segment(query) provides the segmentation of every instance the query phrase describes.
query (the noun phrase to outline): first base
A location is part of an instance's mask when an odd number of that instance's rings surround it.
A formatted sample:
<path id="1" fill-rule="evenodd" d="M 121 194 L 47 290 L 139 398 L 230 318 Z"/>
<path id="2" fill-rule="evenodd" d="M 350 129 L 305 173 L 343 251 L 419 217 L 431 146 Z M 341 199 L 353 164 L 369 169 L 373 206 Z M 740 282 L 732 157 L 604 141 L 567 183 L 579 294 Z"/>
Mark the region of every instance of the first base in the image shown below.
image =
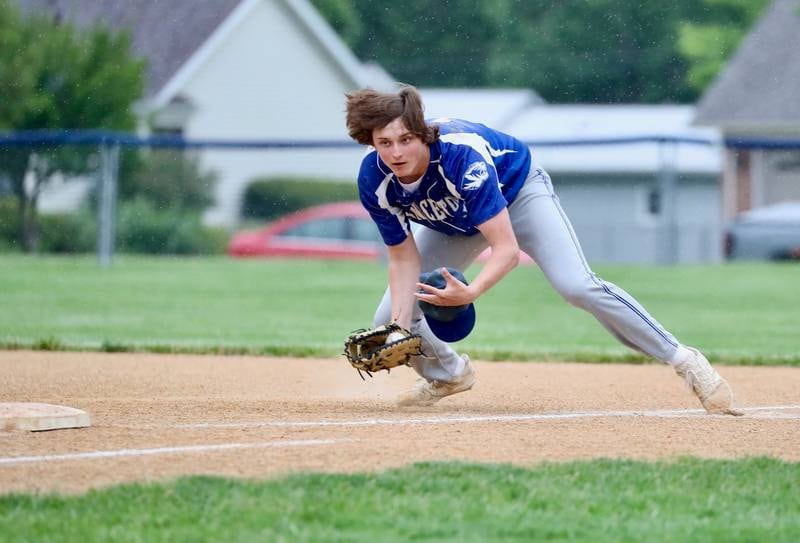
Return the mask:
<path id="1" fill-rule="evenodd" d="M 91 425 L 90 416 L 84 411 L 75 408 L 42 403 L 0 403 L 0 430 L 7 431 L 42 431 L 71 428 L 83 428 Z"/>

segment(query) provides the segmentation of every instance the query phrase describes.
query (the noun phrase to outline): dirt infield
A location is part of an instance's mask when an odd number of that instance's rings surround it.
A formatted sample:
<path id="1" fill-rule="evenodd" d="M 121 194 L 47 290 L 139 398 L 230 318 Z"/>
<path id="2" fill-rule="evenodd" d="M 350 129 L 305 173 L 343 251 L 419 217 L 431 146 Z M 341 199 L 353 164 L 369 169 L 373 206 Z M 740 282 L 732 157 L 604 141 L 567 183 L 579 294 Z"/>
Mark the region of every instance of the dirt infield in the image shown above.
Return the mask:
<path id="1" fill-rule="evenodd" d="M 725 458 L 765 455 L 800 461 L 800 400 L 797 393 L 800 368 L 721 367 L 747 414 L 740 418 L 704 415 L 682 382 L 665 366 L 561 364 L 549 363 L 477 363 L 478 381 L 475 390 L 446 399 L 433 408 L 394 408 L 392 398 L 414 382 L 416 376 L 409 368 L 363 382 L 342 359 L 316 359 L 0 351 L 0 402 L 39 402 L 73 406 L 91 413 L 92 428 L 46 432 L 0 432 L 0 493 L 35 490 L 73 492 L 122 482 L 162 480 L 190 474 L 261 477 L 306 470 L 345 471 L 391 467 L 428 460 L 528 463 L 602 457 L 655 459 L 689 455 Z"/>

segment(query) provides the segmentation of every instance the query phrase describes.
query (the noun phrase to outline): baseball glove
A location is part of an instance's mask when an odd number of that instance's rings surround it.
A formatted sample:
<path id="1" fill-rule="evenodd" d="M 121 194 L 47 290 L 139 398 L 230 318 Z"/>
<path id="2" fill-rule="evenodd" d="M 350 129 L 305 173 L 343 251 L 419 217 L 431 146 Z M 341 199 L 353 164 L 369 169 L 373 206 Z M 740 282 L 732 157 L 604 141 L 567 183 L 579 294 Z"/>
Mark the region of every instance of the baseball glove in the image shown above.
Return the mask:
<path id="1" fill-rule="evenodd" d="M 362 371 L 371 377 L 373 372 L 390 369 L 400 365 L 408 365 L 411 357 L 421 355 L 421 337 L 393 322 L 370 329 L 362 329 L 352 332 L 345 341 L 343 354 L 364 380 Z M 394 335 L 387 344 L 390 334 Z"/>

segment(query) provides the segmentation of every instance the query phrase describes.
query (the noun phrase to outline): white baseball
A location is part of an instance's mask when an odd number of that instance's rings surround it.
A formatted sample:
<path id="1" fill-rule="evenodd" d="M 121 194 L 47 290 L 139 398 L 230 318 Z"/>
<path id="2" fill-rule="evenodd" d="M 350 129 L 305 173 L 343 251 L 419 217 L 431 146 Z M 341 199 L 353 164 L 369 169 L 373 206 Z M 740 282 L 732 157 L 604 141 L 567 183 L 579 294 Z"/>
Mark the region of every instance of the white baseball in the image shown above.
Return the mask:
<path id="1" fill-rule="evenodd" d="M 385 341 L 385 344 L 390 344 L 397 341 L 401 340 L 405 338 L 405 335 L 399 332 L 391 332 L 387 337 Z"/>

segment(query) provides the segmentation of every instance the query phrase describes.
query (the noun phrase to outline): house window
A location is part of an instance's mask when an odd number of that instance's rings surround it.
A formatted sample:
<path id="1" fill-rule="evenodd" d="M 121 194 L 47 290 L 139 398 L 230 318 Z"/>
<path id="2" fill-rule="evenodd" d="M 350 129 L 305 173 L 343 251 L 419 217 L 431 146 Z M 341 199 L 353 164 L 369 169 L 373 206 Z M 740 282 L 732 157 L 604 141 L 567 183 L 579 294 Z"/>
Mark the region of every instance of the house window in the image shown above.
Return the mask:
<path id="1" fill-rule="evenodd" d="M 662 208 L 662 202 L 661 191 L 656 187 L 652 187 L 647 193 L 647 209 L 649 214 L 654 215 L 660 215 Z"/>
<path id="2" fill-rule="evenodd" d="M 155 127 L 152 131 L 154 135 L 165 136 L 169 136 L 182 137 L 184 132 L 182 127 Z"/>

